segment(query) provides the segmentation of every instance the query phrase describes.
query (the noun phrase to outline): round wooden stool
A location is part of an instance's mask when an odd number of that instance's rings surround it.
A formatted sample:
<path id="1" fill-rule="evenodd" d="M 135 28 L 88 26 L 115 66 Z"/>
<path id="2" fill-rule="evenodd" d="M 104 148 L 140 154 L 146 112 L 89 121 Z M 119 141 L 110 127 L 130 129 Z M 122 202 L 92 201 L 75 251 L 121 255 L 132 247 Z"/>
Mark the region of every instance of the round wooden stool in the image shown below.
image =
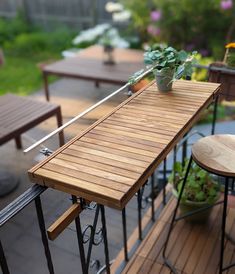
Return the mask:
<path id="1" fill-rule="evenodd" d="M 222 223 L 221 230 L 221 244 L 220 257 L 219 272 L 220 274 L 224 271 L 235 265 L 235 263 L 223 267 L 224 249 L 225 230 L 226 224 L 227 205 L 228 199 L 228 194 L 229 178 L 235 178 L 235 135 L 211 135 L 213 136 L 208 136 L 201 139 L 192 146 L 192 152 L 185 176 L 180 193 L 178 199 L 176 207 L 174 211 L 172 219 L 165 244 L 163 252 L 163 257 L 166 265 L 172 269 L 173 273 L 177 273 L 177 272 L 165 255 L 167 246 L 173 227 L 174 222 L 177 221 L 176 215 L 187 179 L 192 162 L 192 160 L 203 169 L 211 173 L 221 176 L 225 178 L 225 185 L 223 205 Z"/>

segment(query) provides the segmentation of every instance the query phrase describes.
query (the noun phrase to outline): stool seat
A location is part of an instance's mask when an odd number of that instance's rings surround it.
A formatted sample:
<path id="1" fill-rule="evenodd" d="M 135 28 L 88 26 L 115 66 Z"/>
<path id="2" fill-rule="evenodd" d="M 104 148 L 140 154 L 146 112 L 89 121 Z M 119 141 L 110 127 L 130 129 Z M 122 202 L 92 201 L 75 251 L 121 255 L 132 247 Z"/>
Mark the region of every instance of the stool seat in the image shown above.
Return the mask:
<path id="1" fill-rule="evenodd" d="M 208 171 L 216 174 L 222 176 L 235 177 L 235 135 L 223 134 L 225 135 L 214 135 L 205 137 L 201 139 L 192 146 L 192 157 L 195 162 L 204 169 Z"/>

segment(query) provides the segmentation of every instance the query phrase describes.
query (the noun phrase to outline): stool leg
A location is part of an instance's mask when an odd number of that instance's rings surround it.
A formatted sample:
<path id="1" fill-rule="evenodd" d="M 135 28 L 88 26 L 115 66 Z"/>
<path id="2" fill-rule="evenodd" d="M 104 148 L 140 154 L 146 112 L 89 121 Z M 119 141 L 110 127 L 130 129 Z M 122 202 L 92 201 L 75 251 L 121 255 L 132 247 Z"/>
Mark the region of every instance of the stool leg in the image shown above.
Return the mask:
<path id="1" fill-rule="evenodd" d="M 170 225 L 166 240 L 164 246 L 163 251 L 163 255 L 164 263 L 174 272 L 172 273 L 177 273 L 177 272 L 170 263 L 167 259 L 166 256 L 166 251 L 170 237 L 176 217 L 177 212 L 180 202 L 182 196 L 186 183 L 189 172 L 191 167 L 192 161 L 192 156 L 191 156 L 188 164 L 186 172 L 182 186 L 177 202 L 173 215 Z"/>
<path id="2" fill-rule="evenodd" d="M 221 242 L 220 256 L 220 260 L 219 273 L 221 274 L 223 271 L 223 266 L 224 248 L 224 243 L 225 235 L 226 223 L 227 207 L 228 193 L 228 189 L 229 179 L 230 178 L 226 177 L 225 185 L 224 198 L 223 212 L 222 219 L 222 224 L 221 231 L 222 229 Z"/>

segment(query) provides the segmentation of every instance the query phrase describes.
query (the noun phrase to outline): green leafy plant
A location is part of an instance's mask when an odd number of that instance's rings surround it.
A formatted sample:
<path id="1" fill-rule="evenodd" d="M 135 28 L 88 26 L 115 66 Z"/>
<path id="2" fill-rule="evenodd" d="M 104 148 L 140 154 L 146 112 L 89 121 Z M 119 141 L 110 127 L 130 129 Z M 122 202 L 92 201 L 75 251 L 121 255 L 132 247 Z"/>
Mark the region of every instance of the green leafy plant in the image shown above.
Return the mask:
<path id="1" fill-rule="evenodd" d="M 235 52 L 230 53 L 228 54 L 226 62 L 227 62 L 228 67 L 233 68 L 234 70 L 235 66 Z"/>
<path id="2" fill-rule="evenodd" d="M 208 172 L 207 172 L 194 163 L 192 163 L 182 197 L 182 203 L 187 201 L 194 202 L 204 202 L 209 204 L 213 204 L 217 200 L 220 189 L 219 185 Z M 182 186 L 183 182 L 188 164 L 189 160 L 186 160 L 183 166 L 179 161 L 175 163 L 173 172 L 169 177 L 169 182 L 173 184 L 174 188 L 173 192 L 177 198 Z"/>
<path id="3" fill-rule="evenodd" d="M 129 77 L 128 82 L 130 85 L 134 85 L 135 84 L 140 80 L 139 77 L 142 73 L 143 75 L 144 69 L 143 69 L 141 70 L 140 70 L 134 73 L 133 75 Z"/>
<path id="4" fill-rule="evenodd" d="M 155 70 L 160 71 L 165 71 L 174 70 L 174 75 L 173 79 L 179 79 L 183 77 L 190 76 L 192 76 L 191 75 L 193 71 L 192 65 L 195 61 L 195 58 L 196 52 L 189 53 L 183 50 L 177 51 L 175 48 L 171 47 L 156 47 L 158 48 L 153 47 L 155 48 L 151 48 L 146 52 L 144 54 L 144 61 L 146 65 L 150 65 L 154 66 Z"/>
<path id="5" fill-rule="evenodd" d="M 142 43 L 145 42 L 151 43 L 160 42 L 165 42 L 174 47 L 188 50 L 192 50 L 196 49 L 205 56 L 213 55 L 214 59 L 221 60 L 224 54 L 223 47 L 225 43 L 233 40 L 234 18 L 235 5 L 226 9 L 221 4 L 222 0 L 205 1 L 201 0 L 194 1 L 190 0 L 152 0 L 146 6 L 146 2 L 142 0 L 119 0 L 125 7 L 131 11 L 133 24 L 129 24 L 130 32 L 132 33 L 136 32 Z M 157 17 L 157 13 L 162 15 Z"/>

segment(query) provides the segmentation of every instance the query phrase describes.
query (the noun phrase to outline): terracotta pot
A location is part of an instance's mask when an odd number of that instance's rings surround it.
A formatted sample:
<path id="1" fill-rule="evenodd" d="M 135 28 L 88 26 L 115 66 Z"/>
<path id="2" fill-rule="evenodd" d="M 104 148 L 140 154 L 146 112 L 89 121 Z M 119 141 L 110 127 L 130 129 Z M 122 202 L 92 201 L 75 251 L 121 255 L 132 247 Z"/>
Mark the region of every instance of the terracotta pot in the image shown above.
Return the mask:
<path id="1" fill-rule="evenodd" d="M 149 83 L 149 80 L 145 79 L 143 79 L 141 80 L 135 84 L 131 86 L 131 91 L 134 93 L 138 91 L 144 87 Z"/>

